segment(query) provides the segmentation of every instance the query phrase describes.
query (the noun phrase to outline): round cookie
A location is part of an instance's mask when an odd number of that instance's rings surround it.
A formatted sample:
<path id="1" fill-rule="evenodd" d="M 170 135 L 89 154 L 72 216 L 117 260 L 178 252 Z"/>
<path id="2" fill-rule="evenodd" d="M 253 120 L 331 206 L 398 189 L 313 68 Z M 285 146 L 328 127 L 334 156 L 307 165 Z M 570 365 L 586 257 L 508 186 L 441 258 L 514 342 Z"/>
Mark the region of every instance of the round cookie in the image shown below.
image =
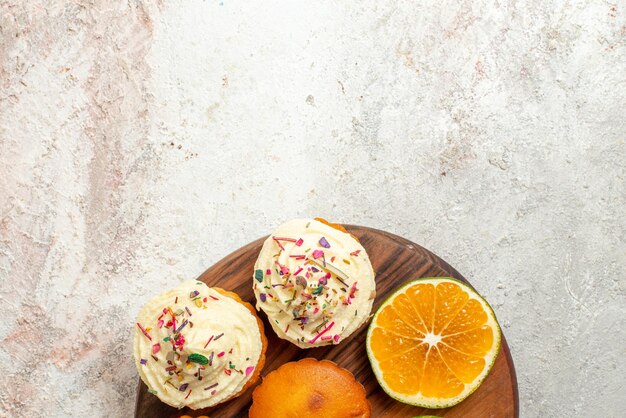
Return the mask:
<path id="1" fill-rule="evenodd" d="M 326 360 L 319 361 L 312 358 L 306 358 L 296 362 L 288 362 L 266 376 L 263 381 L 253 392 L 253 403 L 249 411 L 249 418 L 369 418 L 371 414 L 371 407 L 366 397 L 365 389 L 354 377 L 349 371 L 338 366 L 333 362 Z"/>

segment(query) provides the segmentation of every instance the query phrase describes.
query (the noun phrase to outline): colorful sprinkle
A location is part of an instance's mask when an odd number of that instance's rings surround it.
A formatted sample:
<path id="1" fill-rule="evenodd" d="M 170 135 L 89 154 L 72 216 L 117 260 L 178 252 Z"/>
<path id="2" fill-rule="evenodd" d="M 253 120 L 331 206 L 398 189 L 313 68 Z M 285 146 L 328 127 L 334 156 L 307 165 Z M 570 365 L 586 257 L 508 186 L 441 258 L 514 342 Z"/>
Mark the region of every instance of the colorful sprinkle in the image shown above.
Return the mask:
<path id="1" fill-rule="evenodd" d="M 157 391 L 152 389 L 149 389 L 148 392 L 149 393 L 156 395 L 157 393 Z"/>
<path id="2" fill-rule="evenodd" d="M 324 247 L 325 248 L 330 248 L 330 244 L 329 243 L 325 237 L 321 237 L 319 241 L 320 246 Z"/>
<path id="3" fill-rule="evenodd" d="M 271 275 L 271 269 L 266 269 L 266 275 Z"/>
<path id="4" fill-rule="evenodd" d="M 350 253 L 350 255 L 354 256 L 358 256 L 361 251 L 362 250 L 357 250 L 355 251 Z"/>
<path id="5" fill-rule="evenodd" d="M 136 324 L 142 332 L 146 338 L 148 338 L 151 342 L 152 340 L 152 338 L 151 337 L 145 329 L 138 323 L 136 323 Z"/>
<path id="6" fill-rule="evenodd" d="M 296 241 L 295 245 L 299 247 L 304 243 L 302 242 L 304 242 L 302 238 L 300 238 Z"/>
<path id="7" fill-rule="evenodd" d="M 179 332 L 188 324 L 188 320 L 185 320 L 175 332 L 177 333 L 181 333 Z"/>
<path id="8" fill-rule="evenodd" d="M 213 391 L 212 389 L 211 395 L 215 395 L 217 392 L 218 391 L 214 389 Z"/>
<path id="9" fill-rule="evenodd" d="M 208 340 L 204 347 L 205 348 L 207 347 L 210 342 L 211 342 L 214 337 L 213 334 Z"/>
<path id="10" fill-rule="evenodd" d="M 192 299 L 198 296 L 199 295 L 199 291 L 197 290 L 193 290 L 195 291 L 190 292 L 190 299 Z"/>
<path id="11" fill-rule="evenodd" d="M 260 293 L 260 298 L 262 302 L 266 302 L 266 294 L 264 293 Z"/>
<path id="12" fill-rule="evenodd" d="M 221 351 L 223 352 L 218 353 L 218 357 L 220 357 L 224 356 L 225 352 Z"/>
<path id="13" fill-rule="evenodd" d="M 333 321 L 323 330 L 317 334 L 314 338 L 309 341 L 310 344 L 314 344 L 316 340 L 329 330 L 334 326 L 335 322 Z"/>
<path id="14" fill-rule="evenodd" d="M 314 250 L 312 256 L 313 254 L 313 258 L 316 259 L 320 258 L 324 256 L 324 252 L 321 250 Z"/>
<path id="15" fill-rule="evenodd" d="M 161 348 L 160 345 L 160 343 L 157 343 L 152 346 L 152 354 L 155 354 L 159 352 Z"/>
<path id="16" fill-rule="evenodd" d="M 205 388 L 204 389 L 204 390 L 208 390 L 213 388 L 219 385 L 217 384 L 219 383 L 214 383 L 214 384 L 209 386 Z"/>
<path id="17" fill-rule="evenodd" d="M 297 276 L 296 279 L 296 285 L 300 286 L 304 289 L 306 289 L 307 285 L 307 280 L 302 276 Z"/>
<path id="18" fill-rule="evenodd" d="M 355 281 L 352 286 L 350 290 L 349 298 L 353 298 L 355 297 L 355 293 L 357 290 L 357 282 Z"/>
<path id="19" fill-rule="evenodd" d="M 254 371 L 255 367 L 253 366 L 249 366 L 248 368 L 247 366 L 245 373 L 246 377 L 247 377 Z"/>
<path id="20" fill-rule="evenodd" d="M 282 265 L 277 262 L 275 262 L 279 265 L 281 274 L 284 275 L 289 273 L 289 268 L 284 265 Z"/>
<path id="21" fill-rule="evenodd" d="M 185 398 L 186 399 L 189 397 L 192 391 L 192 389 L 190 389 Z"/>
<path id="22" fill-rule="evenodd" d="M 188 307 L 186 306 L 185 305 L 185 309 L 190 317 L 192 316 L 192 314 Z"/>
<path id="23" fill-rule="evenodd" d="M 272 237 L 272 239 L 276 242 L 280 249 L 284 251 L 285 249 L 278 239 L 276 237 Z"/>
<path id="24" fill-rule="evenodd" d="M 225 333 L 222 333 L 220 334 L 215 337 L 215 341 L 216 341 L 221 338 L 224 334 Z"/>
<path id="25" fill-rule="evenodd" d="M 147 360 L 145 359 L 141 359 L 140 362 L 142 365 L 146 365 L 147 364 Z"/>
<path id="26" fill-rule="evenodd" d="M 208 364 L 208 358 L 198 353 L 193 353 L 188 356 L 188 361 L 190 362 L 199 364 L 204 365 Z"/>
<path id="27" fill-rule="evenodd" d="M 262 282 L 263 280 L 263 270 L 261 269 L 257 269 L 254 276 L 257 281 Z"/>
<path id="28" fill-rule="evenodd" d="M 179 391 L 183 392 L 187 389 L 188 385 L 188 383 L 186 383 L 182 384 L 179 388 Z"/>
<path id="29" fill-rule="evenodd" d="M 291 238 L 279 237 L 272 237 L 276 240 L 291 242 L 297 242 L 296 239 Z"/>

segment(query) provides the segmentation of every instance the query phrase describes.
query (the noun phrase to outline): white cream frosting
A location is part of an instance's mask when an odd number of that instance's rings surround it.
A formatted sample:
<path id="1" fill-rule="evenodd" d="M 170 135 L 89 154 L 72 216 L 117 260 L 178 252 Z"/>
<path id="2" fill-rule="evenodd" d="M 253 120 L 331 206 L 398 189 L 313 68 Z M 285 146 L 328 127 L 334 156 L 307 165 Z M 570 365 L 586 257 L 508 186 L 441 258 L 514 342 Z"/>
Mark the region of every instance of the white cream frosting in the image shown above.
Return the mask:
<path id="1" fill-rule="evenodd" d="M 187 406 L 196 409 L 208 407 L 221 402 L 239 392 L 252 375 L 262 353 L 262 341 L 256 317 L 242 304 L 210 288 L 200 281 L 189 281 L 150 300 L 140 311 L 135 325 L 134 346 L 135 362 L 140 376 L 151 392 L 155 394 L 166 404 L 180 408 Z"/>
<path id="2" fill-rule="evenodd" d="M 292 342 L 302 348 L 308 348 L 339 343 L 366 321 L 370 313 L 375 295 L 375 275 L 366 251 L 356 239 L 349 234 L 314 219 L 296 219 L 279 226 L 265 242 L 256 262 L 253 277 L 253 286 L 257 302 L 257 309 L 261 309 L 268 315 L 269 321 L 277 335 Z"/>

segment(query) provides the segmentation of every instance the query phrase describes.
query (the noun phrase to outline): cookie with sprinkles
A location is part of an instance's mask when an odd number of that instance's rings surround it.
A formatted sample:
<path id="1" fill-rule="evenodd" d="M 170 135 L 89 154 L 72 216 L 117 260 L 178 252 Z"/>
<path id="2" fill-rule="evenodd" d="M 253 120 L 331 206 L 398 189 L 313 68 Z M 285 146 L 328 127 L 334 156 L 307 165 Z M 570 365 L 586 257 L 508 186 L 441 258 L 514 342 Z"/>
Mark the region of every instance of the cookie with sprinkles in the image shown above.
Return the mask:
<path id="1" fill-rule="evenodd" d="M 280 225 L 265 241 L 254 268 L 252 283 L 257 302 L 256 307 L 267 314 L 269 321 L 277 335 L 302 348 L 309 348 L 340 343 L 362 325 L 369 317 L 375 295 L 375 274 L 366 251 L 355 237 L 349 234 L 341 225 L 331 224 L 321 218 L 309 219 L 296 219 Z"/>
<path id="2" fill-rule="evenodd" d="M 210 288 L 200 281 L 186 281 L 175 288 L 153 298 L 142 308 L 137 318 L 134 336 L 134 356 L 137 369 L 142 380 L 148 386 L 149 392 L 155 395 L 163 402 L 173 407 L 197 409 L 210 407 L 236 397 L 257 381 L 264 365 L 267 343 L 262 322 L 251 305 L 241 300 L 237 294 L 217 288 Z"/>

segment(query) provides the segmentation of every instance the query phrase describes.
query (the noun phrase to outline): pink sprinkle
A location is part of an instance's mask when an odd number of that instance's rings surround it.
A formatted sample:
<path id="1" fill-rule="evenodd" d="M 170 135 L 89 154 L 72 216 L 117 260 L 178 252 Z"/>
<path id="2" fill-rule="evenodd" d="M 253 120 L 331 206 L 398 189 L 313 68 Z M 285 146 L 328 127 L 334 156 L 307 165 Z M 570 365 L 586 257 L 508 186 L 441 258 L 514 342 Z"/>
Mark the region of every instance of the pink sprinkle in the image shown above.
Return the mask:
<path id="1" fill-rule="evenodd" d="M 313 254 L 313 258 L 316 259 L 320 258 L 324 256 L 324 252 L 321 250 L 314 250 L 312 256 Z"/>
<path id="2" fill-rule="evenodd" d="M 294 276 L 299 274 L 303 269 L 301 266 L 294 274 Z"/>
<path id="3" fill-rule="evenodd" d="M 329 326 L 328 326 L 314 337 L 314 338 L 309 341 L 310 344 L 314 344 L 316 340 L 322 336 L 322 335 L 328 331 L 334 326 L 335 322 L 333 322 L 335 321 L 331 322 Z"/>
<path id="4" fill-rule="evenodd" d="M 351 287 L 349 295 L 351 299 L 355 297 L 355 293 L 357 290 L 357 282 L 355 281 Z"/>
<path id="5" fill-rule="evenodd" d="M 276 237 L 272 237 L 274 241 L 278 244 L 279 248 L 284 251 L 285 249 L 278 239 Z"/>
<path id="6" fill-rule="evenodd" d="M 282 274 L 284 275 L 289 273 L 289 268 L 285 266 L 278 263 L 277 263 L 279 266 Z"/>
<path id="7" fill-rule="evenodd" d="M 248 377 L 253 371 L 255 367 L 253 366 L 249 366 L 248 368 L 247 366 L 245 373 L 246 373 L 246 377 Z"/>
<path id="8" fill-rule="evenodd" d="M 296 242 L 296 239 L 283 237 L 272 237 L 276 240 L 286 241 L 291 242 Z"/>
<path id="9" fill-rule="evenodd" d="M 159 320 L 158 323 L 158 327 L 161 328 L 164 324 L 164 320 Z"/>
<path id="10" fill-rule="evenodd" d="M 339 340 L 339 335 L 337 334 L 335 334 L 334 337 L 333 336 L 335 342 L 338 342 Z"/>
<path id="11" fill-rule="evenodd" d="M 161 348 L 160 345 L 160 343 L 157 343 L 152 346 L 152 354 L 155 354 L 159 352 Z"/>
<path id="12" fill-rule="evenodd" d="M 361 250 L 357 250 L 355 251 L 350 253 L 350 255 L 354 256 L 358 256 L 358 254 L 359 254 Z"/>
<path id="13" fill-rule="evenodd" d="M 213 340 L 214 336 L 215 335 L 212 335 L 207 342 L 204 347 L 205 348 L 207 347 L 209 343 Z"/>
<path id="14" fill-rule="evenodd" d="M 151 341 L 152 341 L 152 339 L 151 337 L 145 329 L 138 323 L 135 324 L 140 328 L 140 329 L 144 335 L 145 336 Z"/>
<path id="15" fill-rule="evenodd" d="M 313 314 L 317 314 L 315 313 L 319 312 L 319 309 L 317 306 L 313 312 Z"/>
<path id="16" fill-rule="evenodd" d="M 218 357 L 220 357 L 224 356 L 225 352 L 221 351 L 223 352 L 218 353 Z"/>
<path id="17" fill-rule="evenodd" d="M 214 300 L 218 300 L 220 299 L 211 295 L 209 296 Z"/>
<path id="18" fill-rule="evenodd" d="M 271 269 L 266 269 L 266 275 L 271 275 Z"/>
<path id="19" fill-rule="evenodd" d="M 295 244 L 296 246 L 300 247 L 303 243 L 303 238 L 302 240 L 301 238 L 297 240 Z"/>
<path id="20" fill-rule="evenodd" d="M 164 308 L 163 311 L 164 314 L 167 314 L 168 312 L 167 308 Z"/>
<path id="21" fill-rule="evenodd" d="M 291 258 L 294 258 L 298 260 L 301 260 L 307 257 L 304 255 L 290 255 Z"/>
<path id="22" fill-rule="evenodd" d="M 215 395 L 217 391 L 217 389 L 216 391 L 215 389 L 211 391 L 211 395 Z"/>
<path id="23" fill-rule="evenodd" d="M 331 273 L 329 272 L 327 272 L 325 276 L 326 280 L 327 279 L 331 278 Z"/>
<path id="24" fill-rule="evenodd" d="M 331 340 L 334 337 L 330 336 L 324 336 L 319 339 L 323 341 Z"/>

